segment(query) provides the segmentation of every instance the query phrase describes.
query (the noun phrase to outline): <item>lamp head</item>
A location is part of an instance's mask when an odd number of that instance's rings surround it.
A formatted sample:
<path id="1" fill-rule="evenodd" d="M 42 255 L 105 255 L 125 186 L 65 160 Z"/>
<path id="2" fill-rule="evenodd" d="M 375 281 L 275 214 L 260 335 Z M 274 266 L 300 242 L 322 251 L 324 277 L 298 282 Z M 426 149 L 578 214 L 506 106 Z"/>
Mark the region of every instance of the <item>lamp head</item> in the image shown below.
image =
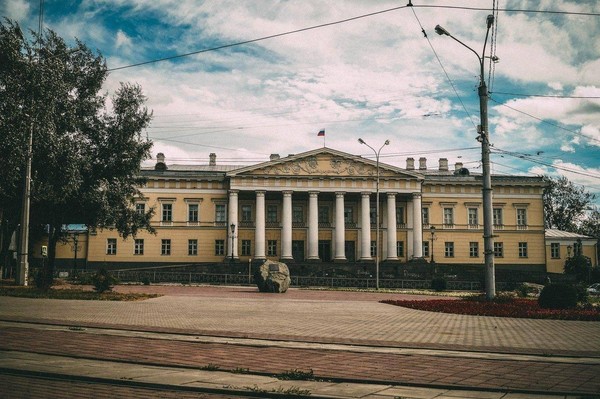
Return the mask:
<path id="1" fill-rule="evenodd" d="M 489 29 L 490 29 L 494 22 L 494 16 L 492 15 L 488 15 L 486 21 L 488 30 Z"/>
<path id="2" fill-rule="evenodd" d="M 384 145 L 389 145 L 390 143 L 389 139 L 388 141 L 387 139 L 384 143 Z"/>
<path id="3" fill-rule="evenodd" d="M 360 144 L 365 144 L 364 140 L 361 138 L 359 138 L 358 141 Z"/>
<path id="4" fill-rule="evenodd" d="M 234 233 L 235 231 L 236 226 L 233 222 L 230 226 L 231 232 Z"/>
<path id="5" fill-rule="evenodd" d="M 435 32 L 439 34 L 439 35 L 443 35 L 450 36 L 449 32 L 439 25 L 436 25 L 435 30 Z"/>
<path id="6" fill-rule="evenodd" d="M 430 228 L 431 233 L 434 234 L 436 230 L 435 226 L 432 225 Z"/>

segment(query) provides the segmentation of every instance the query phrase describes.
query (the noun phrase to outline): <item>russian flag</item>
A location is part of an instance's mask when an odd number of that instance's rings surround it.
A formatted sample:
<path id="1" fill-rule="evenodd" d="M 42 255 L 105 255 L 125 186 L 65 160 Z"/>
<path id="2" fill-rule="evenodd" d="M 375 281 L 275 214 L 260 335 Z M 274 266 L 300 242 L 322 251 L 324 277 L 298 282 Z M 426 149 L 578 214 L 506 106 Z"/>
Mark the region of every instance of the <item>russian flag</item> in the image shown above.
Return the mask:
<path id="1" fill-rule="evenodd" d="M 322 137 L 325 136 L 325 130 L 323 129 L 319 131 L 317 135 L 318 137 Z"/>

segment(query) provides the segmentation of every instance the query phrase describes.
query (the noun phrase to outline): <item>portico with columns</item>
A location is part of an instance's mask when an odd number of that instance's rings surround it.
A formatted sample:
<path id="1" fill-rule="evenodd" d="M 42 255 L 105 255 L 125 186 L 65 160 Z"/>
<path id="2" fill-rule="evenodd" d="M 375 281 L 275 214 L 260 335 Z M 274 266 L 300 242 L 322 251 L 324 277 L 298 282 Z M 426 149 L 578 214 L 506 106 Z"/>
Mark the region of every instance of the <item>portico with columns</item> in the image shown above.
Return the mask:
<path id="1" fill-rule="evenodd" d="M 319 149 L 283 158 L 274 158 L 267 162 L 231 171 L 226 174 L 229 181 L 228 202 L 228 224 L 237 226 L 229 235 L 227 256 L 236 259 L 245 256 L 255 260 L 279 259 L 285 262 L 369 262 L 374 260 L 374 251 L 378 250 L 382 261 L 402 262 L 422 257 L 421 193 L 422 175 L 379 162 L 379 180 L 380 218 L 375 221 L 377 164 L 369 159 L 327 148 Z M 377 230 L 376 223 L 380 225 L 380 248 L 375 248 Z"/>

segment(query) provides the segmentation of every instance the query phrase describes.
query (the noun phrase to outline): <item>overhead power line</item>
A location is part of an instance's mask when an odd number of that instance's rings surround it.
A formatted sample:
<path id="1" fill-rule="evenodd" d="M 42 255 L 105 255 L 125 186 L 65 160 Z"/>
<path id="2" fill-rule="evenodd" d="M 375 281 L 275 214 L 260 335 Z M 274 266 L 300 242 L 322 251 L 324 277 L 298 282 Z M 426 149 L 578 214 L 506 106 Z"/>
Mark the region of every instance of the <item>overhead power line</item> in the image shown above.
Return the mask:
<path id="1" fill-rule="evenodd" d="M 555 98 L 578 99 L 600 99 L 600 96 L 578 96 L 556 95 L 547 95 L 527 93 L 516 93 L 506 92 L 490 91 L 489 94 L 495 94 L 515 96 L 526 97 L 534 97 Z"/>
<path id="2" fill-rule="evenodd" d="M 408 5 L 395 7 L 387 9 L 364 14 L 344 19 L 279 33 L 248 40 L 232 43 L 182 54 L 175 55 L 122 66 L 107 69 L 110 72 L 170 60 L 181 58 L 203 53 L 215 51 L 257 42 L 298 33 L 322 28 L 349 22 L 410 7 L 427 8 L 436 8 L 466 10 L 479 11 L 494 11 L 489 8 L 435 5 L 413 5 L 410 1 Z M 509 12 L 536 13 L 591 16 L 600 16 L 600 13 L 589 13 L 561 11 L 539 10 L 513 9 L 496 9 L 496 11 Z"/>
<path id="3" fill-rule="evenodd" d="M 600 142 L 600 140 L 595 138 L 565 127 L 545 120 L 541 118 L 535 116 L 523 111 L 517 109 L 508 105 L 499 102 L 490 96 L 489 99 L 494 102 L 500 105 L 508 108 L 512 110 L 528 116 L 541 122 L 569 132 L 574 134 L 588 139 L 592 141 Z"/>

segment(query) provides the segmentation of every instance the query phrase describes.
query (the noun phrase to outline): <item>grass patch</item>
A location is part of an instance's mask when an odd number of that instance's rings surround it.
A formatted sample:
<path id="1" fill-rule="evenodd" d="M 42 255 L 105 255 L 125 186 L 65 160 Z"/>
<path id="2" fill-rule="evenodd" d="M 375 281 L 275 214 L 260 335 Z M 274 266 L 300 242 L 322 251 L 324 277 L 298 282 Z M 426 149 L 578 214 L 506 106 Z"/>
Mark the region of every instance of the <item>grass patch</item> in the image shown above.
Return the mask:
<path id="1" fill-rule="evenodd" d="M 306 371 L 295 369 L 291 370 L 288 370 L 276 375 L 279 380 L 314 380 L 314 374 L 312 368 Z"/>
<path id="2" fill-rule="evenodd" d="M 158 294 L 130 293 L 105 292 L 101 293 L 93 291 L 86 291 L 79 289 L 62 288 L 58 289 L 42 290 L 33 287 L 11 286 L 0 286 L 0 296 L 7 296 L 27 298 L 55 299 L 78 300 L 94 300 L 117 301 L 138 301 L 162 296 Z"/>
<path id="3" fill-rule="evenodd" d="M 509 298 L 505 296 L 500 296 L 495 300 L 489 301 L 482 297 L 471 297 L 453 301 L 443 300 L 421 300 L 417 301 L 407 300 L 385 300 L 380 302 L 418 310 L 469 315 L 539 319 L 575 320 L 586 321 L 600 321 L 600 308 L 590 305 L 582 306 L 572 309 L 543 309 L 538 305 L 538 301 L 534 299 L 518 298 Z"/>

